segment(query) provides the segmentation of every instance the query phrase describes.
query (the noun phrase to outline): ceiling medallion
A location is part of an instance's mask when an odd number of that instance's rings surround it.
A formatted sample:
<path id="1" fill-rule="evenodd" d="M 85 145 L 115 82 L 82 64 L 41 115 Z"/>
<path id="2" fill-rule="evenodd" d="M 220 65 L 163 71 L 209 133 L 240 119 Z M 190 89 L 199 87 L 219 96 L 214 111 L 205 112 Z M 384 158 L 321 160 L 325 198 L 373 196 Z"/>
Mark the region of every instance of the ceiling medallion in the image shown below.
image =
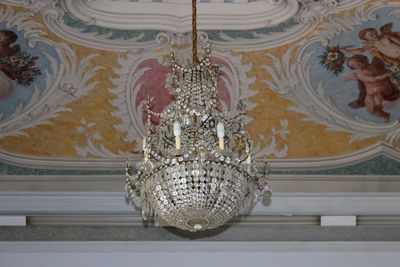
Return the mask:
<path id="1" fill-rule="evenodd" d="M 150 220 L 154 217 L 158 218 L 170 225 L 184 230 L 199 231 L 218 227 L 252 207 L 262 195 L 263 202 L 269 203 L 271 192 L 267 185 L 266 166 L 254 163 L 251 158 L 252 142 L 244 126 L 244 110 L 240 106 L 237 111 L 230 113 L 221 110 L 218 100 L 217 84 L 218 66 L 210 63 L 211 49 L 207 45 L 203 58 L 199 61 L 197 54 L 196 0 L 192 0 L 193 46 L 193 65 L 179 66 L 171 52 L 172 78 L 173 76 L 172 90 L 175 100 L 172 106 L 160 113 L 152 112 L 151 99 L 146 102 L 146 136 L 143 141 L 144 159 L 135 169 L 127 160 L 125 192 L 128 198 L 141 209 L 144 220 Z M 157 127 L 153 124 L 153 117 L 160 121 Z M 259 171 L 260 166 L 263 171 Z"/>

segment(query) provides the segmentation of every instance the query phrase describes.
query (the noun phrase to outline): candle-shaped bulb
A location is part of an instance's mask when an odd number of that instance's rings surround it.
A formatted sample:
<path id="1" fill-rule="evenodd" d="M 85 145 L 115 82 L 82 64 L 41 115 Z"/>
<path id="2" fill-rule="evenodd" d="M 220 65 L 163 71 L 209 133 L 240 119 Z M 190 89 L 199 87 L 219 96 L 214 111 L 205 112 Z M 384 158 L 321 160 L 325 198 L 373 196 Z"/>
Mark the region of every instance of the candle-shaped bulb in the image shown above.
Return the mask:
<path id="1" fill-rule="evenodd" d="M 225 135 L 224 128 L 224 124 L 222 122 L 218 122 L 217 127 L 217 135 L 219 138 L 223 138 Z"/>
<path id="2" fill-rule="evenodd" d="M 224 150 L 224 138 L 225 134 L 224 130 L 224 126 L 222 122 L 218 122 L 217 127 L 217 134 L 219 141 L 219 148 L 220 150 Z"/>
<path id="3" fill-rule="evenodd" d="M 246 150 L 245 152 L 249 154 L 247 158 L 246 159 L 246 164 L 250 165 L 251 163 L 251 156 L 249 147 L 249 143 L 247 141 L 246 144 Z"/>
<path id="4" fill-rule="evenodd" d="M 127 158 L 126 160 L 126 167 L 125 171 L 126 169 L 126 174 L 129 175 L 130 174 L 130 170 L 131 166 L 130 167 L 130 162 Z"/>
<path id="5" fill-rule="evenodd" d="M 147 144 L 146 137 L 143 138 L 143 143 L 144 159 L 144 163 L 147 163 L 148 159 L 148 151 L 146 149 Z"/>
<path id="6" fill-rule="evenodd" d="M 175 138 L 176 137 L 181 136 L 181 127 L 179 122 L 177 121 L 175 121 L 173 125 L 173 130 Z"/>
<path id="7" fill-rule="evenodd" d="M 177 121 L 175 121 L 173 125 L 173 130 L 175 138 L 175 146 L 176 150 L 180 150 L 181 148 L 181 137 L 180 139 L 181 133 L 181 127 L 179 122 Z"/>
<path id="8" fill-rule="evenodd" d="M 249 154 L 246 160 L 246 164 L 250 165 L 251 163 L 251 155 Z"/>
<path id="9" fill-rule="evenodd" d="M 147 150 L 146 149 L 147 144 L 146 137 L 144 137 L 143 140 L 143 151 Z"/>

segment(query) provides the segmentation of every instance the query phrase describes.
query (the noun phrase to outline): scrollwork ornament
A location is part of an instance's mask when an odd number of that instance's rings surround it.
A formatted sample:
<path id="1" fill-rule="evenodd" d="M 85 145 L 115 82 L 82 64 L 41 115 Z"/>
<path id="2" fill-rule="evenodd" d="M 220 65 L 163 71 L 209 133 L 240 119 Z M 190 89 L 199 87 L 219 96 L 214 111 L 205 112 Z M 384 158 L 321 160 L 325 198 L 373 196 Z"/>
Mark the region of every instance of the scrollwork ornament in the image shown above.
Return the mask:
<path id="1" fill-rule="evenodd" d="M 43 13 L 48 10 L 55 8 L 58 2 L 58 0 L 6 0 L 6 3 L 22 6 L 36 13 Z"/>
<path id="2" fill-rule="evenodd" d="M 127 51 L 142 48 L 156 49 L 169 43 L 183 43 L 190 38 L 190 34 L 181 29 L 182 24 L 166 29 L 167 25 L 175 24 L 176 18 L 171 21 L 157 25 L 151 25 L 152 31 L 134 27 L 121 35 L 120 30 L 126 30 L 126 26 L 117 27 L 119 21 L 114 21 L 112 15 L 108 20 L 99 22 L 103 17 L 94 17 L 90 10 L 96 6 L 96 1 L 80 0 L 75 1 L 43 0 L 7 0 L 7 3 L 26 7 L 42 15 L 47 26 L 56 34 L 72 42 L 98 49 L 103 49 L 111 51 Z M 213 28 L 215 24 L 210 24 L 209 28 L 204 29 L 199 38 L 199 44 L 209 43 L 221 50 L 252 51 L 266 49 L 289 43 L 297 40 L 310 33 L 323 18 L 330 14 L 365 3 L 366 0 L 318 0 L 264 0 L 267 4 L 266 15 L 258 18 L 258 24 L 252 28 L 234 30 L 228 25 L 217 29 Z M 142 23 L 130 23 L 130 25 L 146 25 L 147 20 Z M 136 13 L 132 13 L 132 19 L 141 18 Z M 166 20 L 166 16 L 160 16 L 160 21 Z M 140 2 L 130 2 L 130 5 L 141 4 Z M 108 27 L 103 25 L 107 21 L 111 23 Z M 119 34 L 112 34 L 115 29 Z M 157 5 L 164 5 L 163 1 Z M 70 24 L 66 22 L 73 20 Z M 105 11 L 104 16 L 108 16 Z"/>
<path id="3" fill-rule="evenodd" d="M 41 45 L 46 46 L 47 50 L 40 55 L 46 62 L 46 69 L 42 70 L 45 76 L 42 88 L 37 84 L 30 85 L 33 91 L 32 95 L 27 101 L 17 100 L 19 104 L 7 117 L 3 117 L 0 121 L 0 137 L 26 134 L 25 129 L 37 126 L 37 125 L 50 123 L 49 119 L 56 116 L 61 112 L 67 112 L 72 111 L 64 106 L 65 105 L 89 93 L 89 91 L 96 87 L 97 83 L 88 82 L 96 73 L 101 67 L 89 68 L 91 61 L 96 55 L 94 54 L 78 59 L 74 50 L 64 43 L 57 43 L 47 38 L 43 29 L 43 25 L 31 20 L 32 12 L 20 12 L 16 13 L 8 7 L 0 10 L 0 21 L 5 22 L 7 27 L 11 28 L 17 26 L 19 31 L 23 31 L 23 36 L 29 46 L 34 47 Z M 38 9 L 43 8 L 48 1 L 27 1 L 26 4 L 34 5 Z"/>

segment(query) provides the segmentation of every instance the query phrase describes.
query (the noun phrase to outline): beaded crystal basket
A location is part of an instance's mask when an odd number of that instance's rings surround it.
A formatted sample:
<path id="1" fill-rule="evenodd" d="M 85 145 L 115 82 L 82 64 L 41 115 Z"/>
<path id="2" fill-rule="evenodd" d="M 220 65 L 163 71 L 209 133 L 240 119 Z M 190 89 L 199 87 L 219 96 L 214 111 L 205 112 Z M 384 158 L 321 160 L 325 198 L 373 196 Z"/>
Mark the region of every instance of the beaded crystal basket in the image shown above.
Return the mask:
<path id="1" fill-rule="evenodd" d="M 154 216 L 170 225 L 184 230 L 195 231 L 210 229 L 220 226 L 239 214 L 248 210 L 264 192 L 264 202 L 268 202 L 272 192 L 268 189 L 264 165 L 258 168 L 264 170 L 260 173 L 251 159 L 252 143 L 243 124 L 244 115 L 240 110 L 233 113 L 223 112 L 219 109 L 217 86 L 218 66 L 210 64 L 211 49 L 207 46 L 203 59 L 197 63 L 184 67 L 176 63 L 172 53 L 171 58 L 173 83 L 172 87 L 175 99 L 173 105 L 162 113 L 156 113 L 151 110 L 151 100 L 147 101 L 146 108 L 147 120 L 146 124 L 147 134 L 143 141 L 144 161 L 138 164 L 136 174 L 133 174 L 135 168 L 128 162 L 126 172 L 126 194 L 138 208 L 142 209 L 143 218 L 147 220 Z M 151 117 L 159 117 L 159 124 L 156 132 Z"/>

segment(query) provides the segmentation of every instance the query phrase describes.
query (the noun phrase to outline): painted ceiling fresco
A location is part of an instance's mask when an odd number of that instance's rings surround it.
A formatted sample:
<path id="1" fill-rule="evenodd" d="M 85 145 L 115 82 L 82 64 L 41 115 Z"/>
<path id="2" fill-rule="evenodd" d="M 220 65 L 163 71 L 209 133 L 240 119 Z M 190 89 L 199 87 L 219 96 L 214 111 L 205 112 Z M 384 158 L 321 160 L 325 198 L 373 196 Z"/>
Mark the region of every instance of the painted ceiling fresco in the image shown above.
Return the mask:
<path id="1" fill-rule="evenodd" d="M 297 9 L 286 19 L 266 26 L 246 29 L 202 29 L 200 35 L 200 48 L 207 42 L 213 46 L 213 62 L 222 66 L 219 81 L 220 105 L 229 111 L 244 103 L 248 114 L 247 126 L 256 144 L 255 157 L 259 159 L 271 159 L 277 162 L 319 162 L 332 159 L 353 160 L 371 157 L 376 152 L 388 151 L 396 158 L 400 150 L 400 1 L 359 0 L 351 1 L 326 0 L 314 1 L 281 0 L 271 1 L 271 5 L 282 5 L 290 3 Z M 147 98 L 152 98 L 157 112 L 171 104 L 172 98 L 169 94 L 170 70 L 168 63 L 170 51 L 174 51 L 180 62 L 189 62 L 191 57 L 190 33 L 177 33 L 138 26 L 131 28 L 115 28 L 78 18 L 63 1 L 26 1 L 11 0 L 0 3 L 0 159 L 23 165 L 30 160 L 40 159 L 46 161 L 56 160 L 61 163 L 70 159 L 91 164 L 125 157 L 133 154 L 140 158 L 140 149 L 144 131 L 142 107 Z M 70 1 L 77 5 L 86 1 Z"/>

